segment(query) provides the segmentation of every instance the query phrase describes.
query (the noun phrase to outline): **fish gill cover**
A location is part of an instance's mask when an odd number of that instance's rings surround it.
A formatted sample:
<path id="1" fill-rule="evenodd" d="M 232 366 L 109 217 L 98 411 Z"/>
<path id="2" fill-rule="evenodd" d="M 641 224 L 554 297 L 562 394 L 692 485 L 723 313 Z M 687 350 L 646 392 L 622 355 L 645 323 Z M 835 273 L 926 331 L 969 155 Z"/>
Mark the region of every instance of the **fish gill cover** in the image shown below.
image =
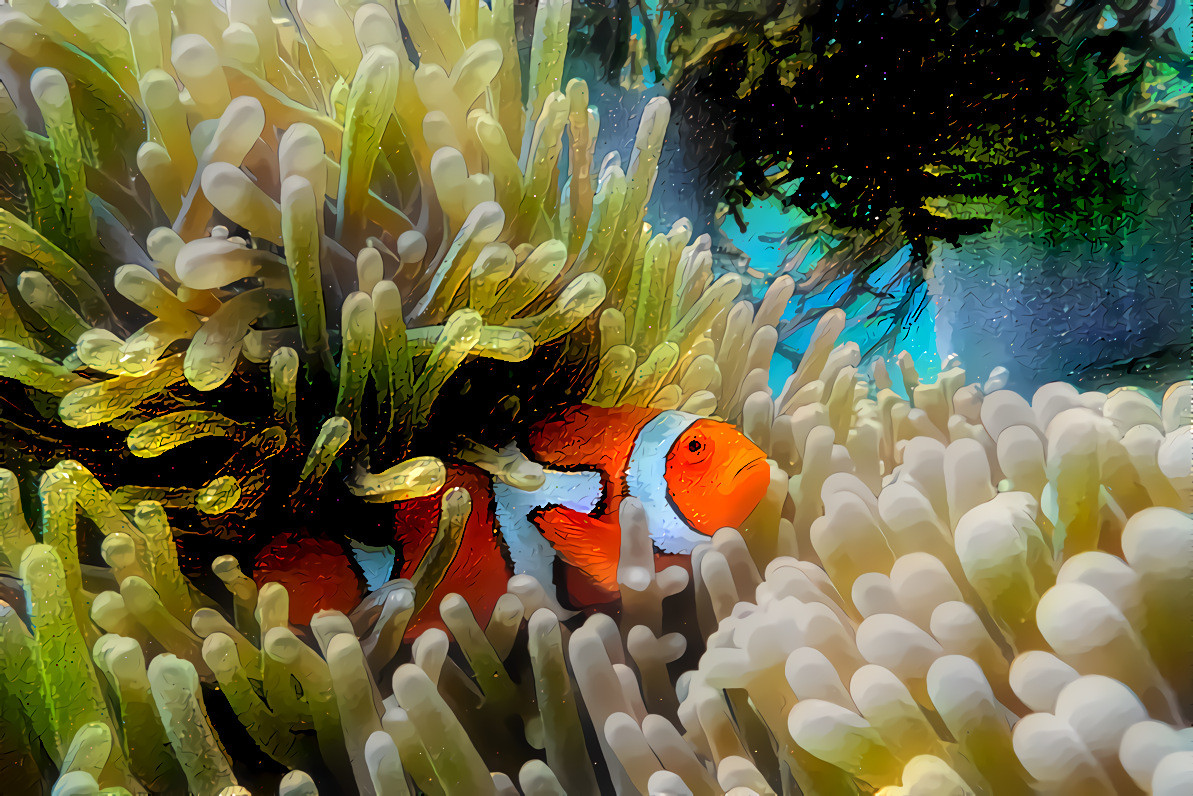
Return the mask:
<path id="1" fill-rule="evenodd" d="M 584 81 L 563 79 L 573 6 L 403 0 L 392 6 L 331 0 L 101 3 L 21 0 L 0 6 L 0 248 L 0 671 L 0 760 L 6 793 L 716 794 L 1186 793 L 1193 773 L 1190 744 L 1193 535 L 1189 381 L 1156 395 L 1130 388 L 1104 393 L 1047 383 L 1029 399 L 1005 389 L 1005 373 L 975 384 L 954 360 L 924 381 L 907 355 L 888 365 L 840 338 L 848 319 L 839 307 L 823 311 L 782 389 L 767 386 L 796 279 L 780 273 L 753 297 L 714 261 L 714 240 L 683 220 L 656 231 L 646 220 L 670 113 L 663 97 L 646 102 L 627 158 L 596 150 L 600 124 Z M 512 539 L 528 529 L 551 560 L 543 577 L 528 575 Z"/>

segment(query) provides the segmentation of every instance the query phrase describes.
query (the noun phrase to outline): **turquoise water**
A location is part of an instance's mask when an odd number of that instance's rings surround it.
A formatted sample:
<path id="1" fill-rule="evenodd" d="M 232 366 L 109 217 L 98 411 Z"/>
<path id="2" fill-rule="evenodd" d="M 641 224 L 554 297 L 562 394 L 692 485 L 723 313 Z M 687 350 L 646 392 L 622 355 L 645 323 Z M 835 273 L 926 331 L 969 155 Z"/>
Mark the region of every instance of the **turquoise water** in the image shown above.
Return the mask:
<path id="1" fill-rule="evenodd" d="M 673 14 L 665 14 L 657 35 L 656 58 L 664 74 L 671 68 L 671 59 L 667 57 L 666 42 L 671 32 L 675 19 Z M 639 14 L 635 11 L 632 15 L 632 21 L 631 34 L 635 36 L 640 40 L 644 40 L 644 29 Z M 655 18 L 658 11 L 659 0 L 644 0 L 644 5 L 649 16 Z M 642 76 L 647 83 L 653 82 L 653 75 L 648 71 Z"/>
<path id="2" fill-rule="evenodd" d="M 732 223 L 721 227 L 729 239 L 750 258 L 752 267 L 767 273 L 777 271 L 791 247 L 779 243 L 790 230 L 808 217 L 797 210 L 785 210 L 775 201 L 756 202 L 742 210 L 746 231 L 742 232 Z M 912 318 L 897 338 L 895 352 L 906 350 L 912 357 L 922 378 L 932 378 L 939 372 L 941 363 L 935 312 L 935 301 L 929 299 L 928 304 Z M 874 308 L 875 299 L 866 296 L 845 309 L 848 321 L 839 343 L 855 342 L 863 352 L 869 349 L 888 328 L 885 324 L 867 323 L 864 319 Z M 834 305 L 848 286 L 848 279 L 840 279 L 806 301 L 805 310 Z M 795 367 L 790 359 L 779 356 L 774 359 L 771 375 L 771 389 L 777 395 Z M 905 248 L 877 271 L 872 279 L 874 284 L 883 284 L 903 267 L 910 252 Z M 789 338 L 786 345 L 797 354 L 805 350 L 815 325 L 806 325 Z M 794 275 L 808 272 L 815 266 L 816 254 L 815 249 Z M 897 368 L 889 369 L 896 391 L 903 393 L 902 379 Z M 896 291 L 892 306 L 904 295 Z M 794 317 L 794 306 L 784 319 Z"/>

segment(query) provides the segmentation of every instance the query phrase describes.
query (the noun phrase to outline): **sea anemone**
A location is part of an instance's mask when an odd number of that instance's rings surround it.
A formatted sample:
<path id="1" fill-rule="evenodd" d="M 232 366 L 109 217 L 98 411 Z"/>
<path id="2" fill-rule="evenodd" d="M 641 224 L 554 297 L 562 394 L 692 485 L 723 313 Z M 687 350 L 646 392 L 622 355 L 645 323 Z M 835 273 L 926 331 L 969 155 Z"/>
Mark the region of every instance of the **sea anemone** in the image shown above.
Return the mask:
<path id="1" fill-rule="evenodd" d="M 510 3 L 447 10 L 437 2 L 402 3 L 399 23 L 382 6 L 305 2 L 293 17 L 262 2 L 233 2 L 226 13 L 203 2 L 169 13 L 135 2 L 122 19 L 102 5 L 30 3 L 3 7 L 0 34 L 12 72 L 30 79 L 5 93 L 5 141 L 12 178 L 0 218 L 6 256 L 20 275 L 5 301 L 5 376 L 52 397 L 48 411 L 70 428 L 108 428 L 120 432 L 134 456 L 155 457 L 202 438 L 224 438 L 242 449 L 195 489 L 124 486 L 123 505 L 147 498 L 210 515 L 252 514 L 280 471 L 315 486 L 339 455 L 350 460 L 348 487 L 357 497 L 380 502 L 435 493 L 444 479 L 439 462 L 410 455 L 441 399 L 469 387 L 451 376 L 469 361 L 527 362 L 599 315 L 605 349 L 594 381 L 588 363 L 571 364 L 572 377 L 598 402 L 650 402 L 738 292 L 735 277 L 712 282 L 706 240 L 691 241 L 686 222 L 655 236 L 643 222 L 669 112 L 662 98 L 647 106 L 628 166 L 614 152 L 594 167 L 596 125 L 582 80 L 560 87 L 570 5 L 544 2 L 537 15 L 528 80 L 523 84 Z M 223 397 L 220 389 L 267 390 L 269 412 Z M 268 472 L 246 472 L 278 455 Z"/>
<path id="2" fill-rule="evenodd" d="M 277 787 L 281 795 L 358 789 L 365 793 L 514 793 L 630 793 L 1183 793 L 1189 784 L 1188 681 L 1193 524 L 1189 516 L 1189 381 L 1173 386 L 1159 407 L 1138 390 L 1083 394 L 1063 384 L 1045 385 L 1029 402 L 1009 391 L 966 386 L 958 369 L 915 389 L 912 403 L 857 379 L 852 344 L 832 349 L 831 315 L 786 392 L 807 401 L 763 424 L 776 405 L 764 389 L 752 394 L 748 416 L 772 458 L 772 490 L 742 530 L 724 529 L 693 554 L 693 581 L 677 569 L 655 572 L 645 515 L 632 499 L 623 504 L 620 620 L 599 612 L 583 620 L 560 608 L 530 576 L 517 576 L 483 628 L 462 598 L 450 596 L 438 607 L 445 626 L 402 644 L 415 593 L 409 581 L 389 582 L 350 614 L 321 611 L 306 628 L 287 625 L 287 590 L 274 582 L 258 590 L 229 557 L 214 562 L 234 604 L 227 614 L 211 607 L 178 571 L 161 507 L 146 500 L 129 521 L 89 475 L 69 463 L 49 472 L 40 484 L 43 544 L 35 544 L 17 505 L 14 478 L 5 479 L 5 555 L 21 552 L 20 581 L 31 632 L 15 607 L 4 609 L 6 688 L 6 759 L 34 792 L 40 772 L 59 770 L 58 792 L 99 792 L 98 782 L 138 786 L 153 792 L 237 793 L 236 760 L 261 755 L 292 769 Z M 110 532 L 103 556 L 120 588 L 93 595 L 71 586 L 81 576 L 72 533 L 75 501 L 89 518 L 139 530 L 150 544 L 143 566 L 127 533 Z M 224 700 L 255 749 L 228 755 L 203 700 Z M 665 631 L 694 617 L 686 632 Z"/>
<path id="3" fill-rule="evenodd" d="M 0 297 L 3 457 L 0 485 L 0 757 L 10 793 L 381 794 L 802 793 L 1185 793 L 1193 773 L 1188 736 L 1192 546 L 1189 382 L 1173 386 L 1160 404 L 1136 389 L 1104 395 L 1048 384 L 1029 401 L 951 366 L 930 384 L 899 358 L 910 401 L 893 392 L 882 361 L 864 378 L 856 345 L 835 346 L 845 316 L 825 313 L 798 370 L 776 397 L 767 384 L 779 323 L 795 285 L 778 278 L 757 306 L 739 300 L 737 276 L 713 277 L 709 241 L 682 222 L 656 235 L 643 223 L 668 114 L 662 99 L 648 105 L 627 167 L 613 154 L 594 166 L 595 118 L 580 80 L 561 87 L 570 5 L 540 2 L 524 82 L 512 5 L 404 0 L 396 6 L 304 0 L 291 11 L 263 1 L 128 3 L 122 15 L 99 3 L 25 1 L 0 7 L 4 73 L 0 239 L 7 267 Z M 360 597 L 356 571 L 337 566 L 337 538 L 363 505 L 426 499 L 444 488 L 446 459 L 468 460 L 493 477 L 517 482 L 534 465 L 507 449 L 508 432 L 565 401 L 714 413 L 737 424 L 770 458 L 770 490 L 742 528 L 720 530 L 682 566 L 656 570 L 646 514 L 633 498 L 621 503 L 620 601 L 610 612 L 574 615 L 531 576 L 515 575 L 487 618 L 455 594 L 435 605 L 444 625 L 405 641 L 421 597 L 418 581 L 396 579 Z M 444 496 L 431 547 L 457 533 L 470 500 L 458 490 Z M 286 577 L 298 561 L 323 570 L 317 594 Z"/>

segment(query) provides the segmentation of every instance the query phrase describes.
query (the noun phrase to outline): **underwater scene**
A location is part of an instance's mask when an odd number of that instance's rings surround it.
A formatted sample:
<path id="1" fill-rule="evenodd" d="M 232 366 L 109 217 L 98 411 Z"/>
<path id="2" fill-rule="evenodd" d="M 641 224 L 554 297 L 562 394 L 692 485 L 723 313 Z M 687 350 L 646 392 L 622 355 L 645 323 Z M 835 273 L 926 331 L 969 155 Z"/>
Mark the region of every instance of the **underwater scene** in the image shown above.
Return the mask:
<path id="1" fill-rule="evenodd" d="M 0 794 L 16 796 L 601 796 L 1186 796 L 1193 793 L 1193 271 L 1190 1 L 1175 0 L 0 0 Z"/>

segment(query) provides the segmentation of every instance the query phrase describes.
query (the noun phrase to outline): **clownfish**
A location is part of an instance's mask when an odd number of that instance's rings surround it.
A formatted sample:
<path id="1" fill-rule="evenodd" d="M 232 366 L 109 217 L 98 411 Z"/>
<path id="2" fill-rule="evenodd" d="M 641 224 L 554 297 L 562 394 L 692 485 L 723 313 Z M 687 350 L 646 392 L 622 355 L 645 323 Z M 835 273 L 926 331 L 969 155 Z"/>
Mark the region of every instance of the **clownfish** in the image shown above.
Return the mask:
<path id="1" fill-rule="evenodd" d="M 394 543 L 378 549 L 352 544 L 354 563 L 370 590 L 394 578 L 411 578 L 430 549 L 438 526 L 443 496 L 451 489 L 467 489 L 472 505 L 457 552 L 436 583 L 430 586 L 424 609 L 411 621 L 408 634 L 440 625 L 436 607 L 450 593 L 462 594 L 483 626 L 513 574 L 533 575 L 566 606 L 582 610 L 616 600 L 621 538 L 618 508 L 628 496 L 641 500 L 659 564 L 680 561 L 720 528 L 740 525 L 764 497 L 771 475 L 763 452 L 730 424 L 679 411 L 625 407 L 603 408 L 581 404 L 531 427 L 522 453 L 545 469 L 541 485 L 529 490 L 510 485 L 469 464 L 449 463 L 445 485 L 435 494 L 394 504 Z M 292 591 L 303 586 L 292 561 L 283 569 L 258 557 L 257 580 L 280 579 Z M 331 600 L 303 598 L 314 609 L 334 607 Z M 330 562 L 324 557 L 319 562 L 325 576 Z"/>

